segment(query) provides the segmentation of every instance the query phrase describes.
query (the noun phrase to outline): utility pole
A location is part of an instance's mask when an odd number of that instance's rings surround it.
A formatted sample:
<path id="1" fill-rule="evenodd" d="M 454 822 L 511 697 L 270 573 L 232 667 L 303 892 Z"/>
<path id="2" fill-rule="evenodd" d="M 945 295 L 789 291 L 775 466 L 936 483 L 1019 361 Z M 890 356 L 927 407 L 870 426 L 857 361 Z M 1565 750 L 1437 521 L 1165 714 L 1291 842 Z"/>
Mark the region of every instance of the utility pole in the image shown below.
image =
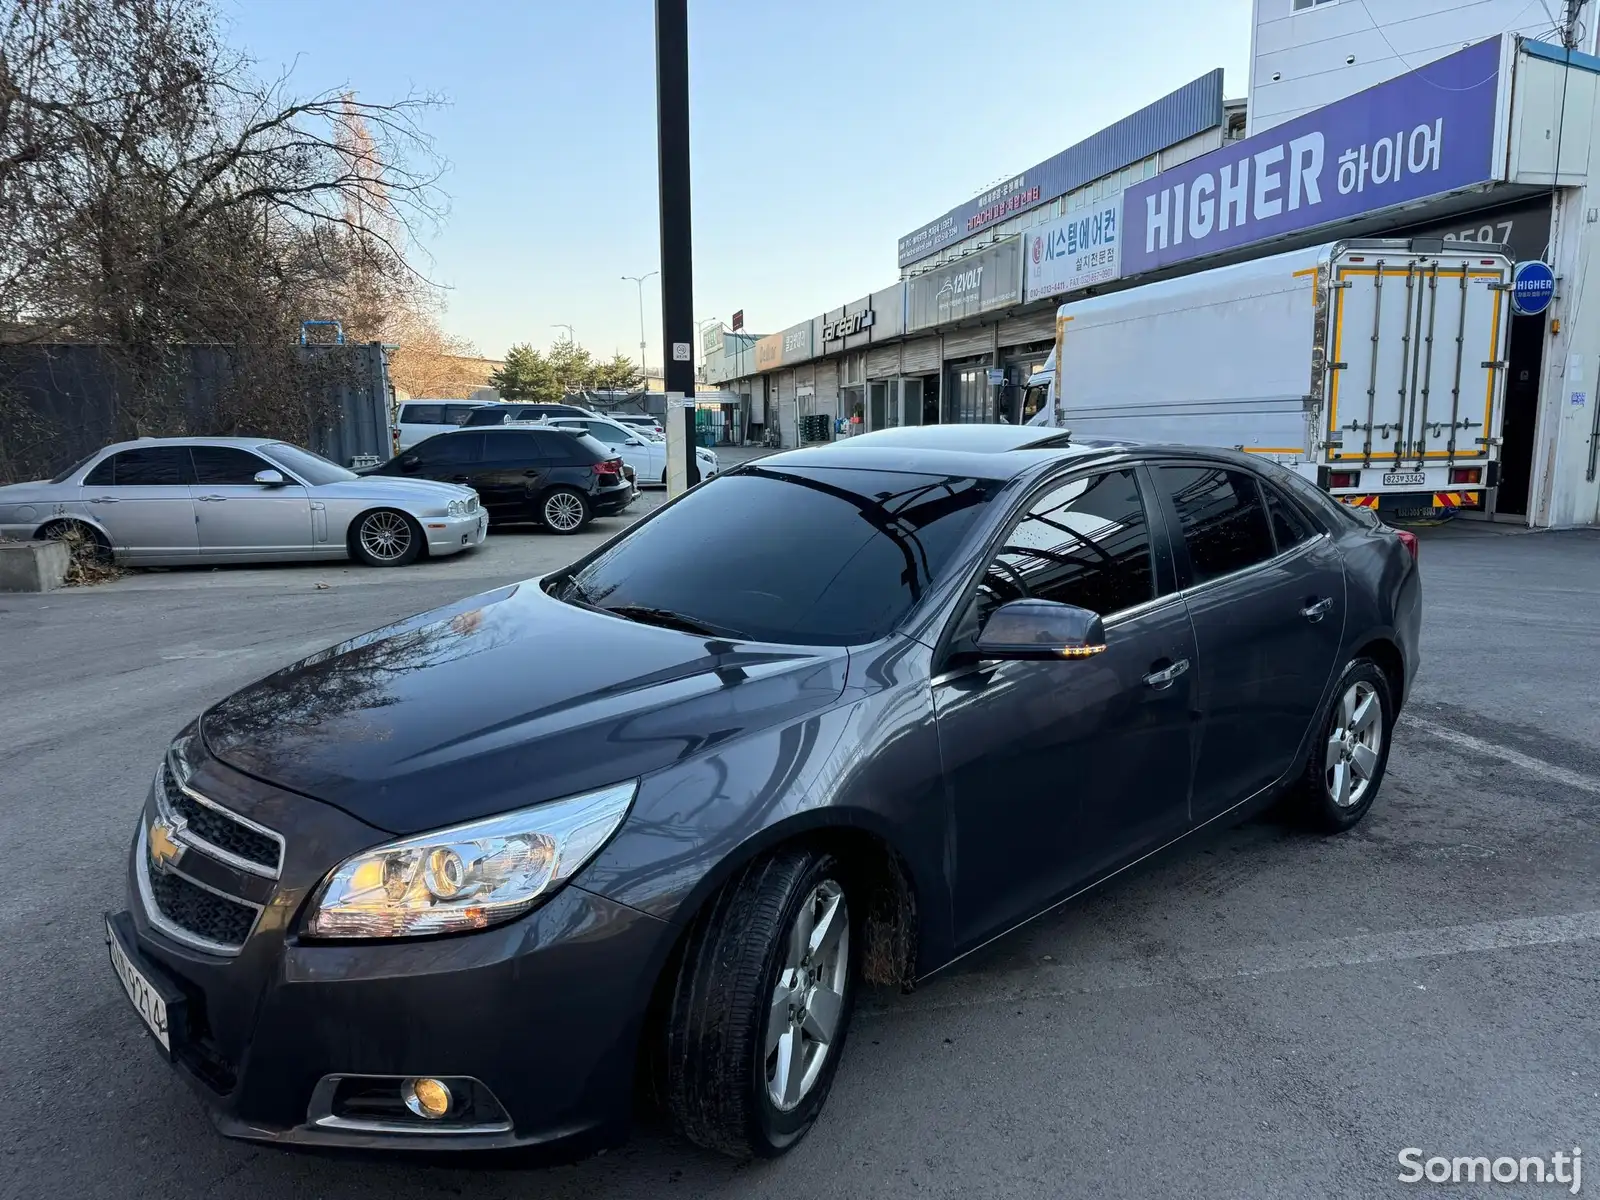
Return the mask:
<path id="1" fill-rule="evenodd" d="M 686 434 L 686 483 L 691 488 L 700 481 L 695 442 L 692 251 L 688 46 L 688 0 L 656 0 L 658 142 L 664 390 L 681 395 L 687 405 L 678 412 Z"/>
<path id="2" fill-rule="evenodd" d="M 567 340 L 575 345 L 576 343 L 574 327 L 570 324 L 560 323 L 553 323 L 551 327 L 556 328 L 562 328 L 566 330 L 568 334 Z"/>
<path id="3" fill-rule="evenodd" d="M 643 297 L 643 286 L 645 281 L 659 274 L 656 270 L 637 277 L 623 275 L 621 278 L 625 281 L 634 281 L 638 286 L 640 326 L 641 331 L 640 352 L 640 365 L 641 387 L 644 391 L 648 391 L 645 357 L 646 351 L 646 339 Z"/>

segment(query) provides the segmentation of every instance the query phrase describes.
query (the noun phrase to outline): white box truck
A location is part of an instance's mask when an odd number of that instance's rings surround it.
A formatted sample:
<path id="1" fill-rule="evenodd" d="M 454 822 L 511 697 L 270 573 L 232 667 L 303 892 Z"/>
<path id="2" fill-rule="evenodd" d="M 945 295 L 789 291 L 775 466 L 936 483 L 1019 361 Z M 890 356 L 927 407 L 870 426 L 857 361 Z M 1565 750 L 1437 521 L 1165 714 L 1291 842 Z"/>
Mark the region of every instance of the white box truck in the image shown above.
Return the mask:
<path id="1" fill-rule="evenodd" d="M 1056 344 L 1045 369 L 1030 379 L 1022 413 L 1029 424 L 1062 427 L 1081 437 L 1225 446 L 1273 457 L 1351 505 L 1392 511 L 1482 508 L 1497 484 L 1512 262 L 1498 247 L 1429 239 L 1344 240 L 1067 303 L 1058 310 Z"/>

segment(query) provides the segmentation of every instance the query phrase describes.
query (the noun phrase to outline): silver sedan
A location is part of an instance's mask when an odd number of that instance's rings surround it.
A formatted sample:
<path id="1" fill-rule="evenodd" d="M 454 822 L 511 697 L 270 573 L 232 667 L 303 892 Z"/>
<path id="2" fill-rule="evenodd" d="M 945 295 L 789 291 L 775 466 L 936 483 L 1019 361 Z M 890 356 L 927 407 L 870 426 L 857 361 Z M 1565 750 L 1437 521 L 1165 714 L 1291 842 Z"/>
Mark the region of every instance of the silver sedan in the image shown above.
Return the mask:
<path id="1" fill-rule="evenodd" d="M 360 476 L 296 445 L 264 438 L 148 438 L 108 446 L 50 480 L 0 487 L 0 538 L 29 539 L 81 535 L 103 555 L 134 566 L 348 558 L 375 566 L 401 566 L 424 556 L 448 555 L 482 543 L 488 524 L 475 491 L 445 482 Z"/>

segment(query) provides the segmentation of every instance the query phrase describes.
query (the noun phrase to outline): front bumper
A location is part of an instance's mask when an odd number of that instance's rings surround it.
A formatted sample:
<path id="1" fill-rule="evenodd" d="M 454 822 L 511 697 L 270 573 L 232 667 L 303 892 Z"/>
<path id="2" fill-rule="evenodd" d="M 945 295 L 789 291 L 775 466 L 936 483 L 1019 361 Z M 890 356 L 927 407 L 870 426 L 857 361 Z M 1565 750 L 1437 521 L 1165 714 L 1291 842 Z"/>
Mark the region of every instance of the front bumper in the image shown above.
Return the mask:
<path id="1" fill-rule="evenodd" d="M 128 914 L 112 920 L 129 933 L 123 947 L 147 978 L 182 995 L 181 1018 L 169 1028 L 173 1065 L 205 1100 L 219 1129 L 228 1136 L 287 1145 L 480 1150 L 530 1145 L 607 1144 L 625 1137 L 632 1109 L 637 1039 L 660 963 L 670 947 L 674 930 L 667 923 L 570 885 L 524 917 L 494 929 L 456 937 L 351 943 L 305 941 L 296 932 L 304 904 L 334 863 L 387 837 L 326 805 L 279 793 L 251 819 L 300 809 L 306 821 L 288 826 L 283 873 L 251 934 L 236 954 L 225 957 L 188 947 L 153 925 L 137 880 L 143 838 L 136 836 L 128 870 Z M 480 1081 L 505 1120 L 439 1124 L 373 1125 L 329 1110 L 330 1076 L 402 1079 L 422 1075 Z M 236 813 L 238 793 L 223 802 L 216 780 L 227 771 L 212 764 L 195 780 Z M 124 1019 L 140 1020 L 130 1004 Z"/>
<path id="2" fill-rule="evenodd" d="M 469 515 L 456 517 L 430 517 L 421 519 L 428 541 L 429 556 L 443 556 L 481 545 L 487 534 L 487 513 L 480 507 L 477 512 Z"/>

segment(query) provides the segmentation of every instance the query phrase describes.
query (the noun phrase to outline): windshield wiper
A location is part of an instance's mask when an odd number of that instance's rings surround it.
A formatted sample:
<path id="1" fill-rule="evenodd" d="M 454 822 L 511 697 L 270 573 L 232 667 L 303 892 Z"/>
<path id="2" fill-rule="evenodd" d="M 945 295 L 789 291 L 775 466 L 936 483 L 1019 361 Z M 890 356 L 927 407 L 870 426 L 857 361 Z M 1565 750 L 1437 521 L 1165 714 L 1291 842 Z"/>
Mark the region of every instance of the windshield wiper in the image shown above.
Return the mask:
<path id="1" fill-rule="evenodd" d="M 595 606 L 601 611 L 640 623 L 654 625 L 700 636 L 719 637 L 730 636 L 726 631 L 716 629 L 685 615 L 671 610 L 637 605 L 618 605 L 614 606 Z"/>

